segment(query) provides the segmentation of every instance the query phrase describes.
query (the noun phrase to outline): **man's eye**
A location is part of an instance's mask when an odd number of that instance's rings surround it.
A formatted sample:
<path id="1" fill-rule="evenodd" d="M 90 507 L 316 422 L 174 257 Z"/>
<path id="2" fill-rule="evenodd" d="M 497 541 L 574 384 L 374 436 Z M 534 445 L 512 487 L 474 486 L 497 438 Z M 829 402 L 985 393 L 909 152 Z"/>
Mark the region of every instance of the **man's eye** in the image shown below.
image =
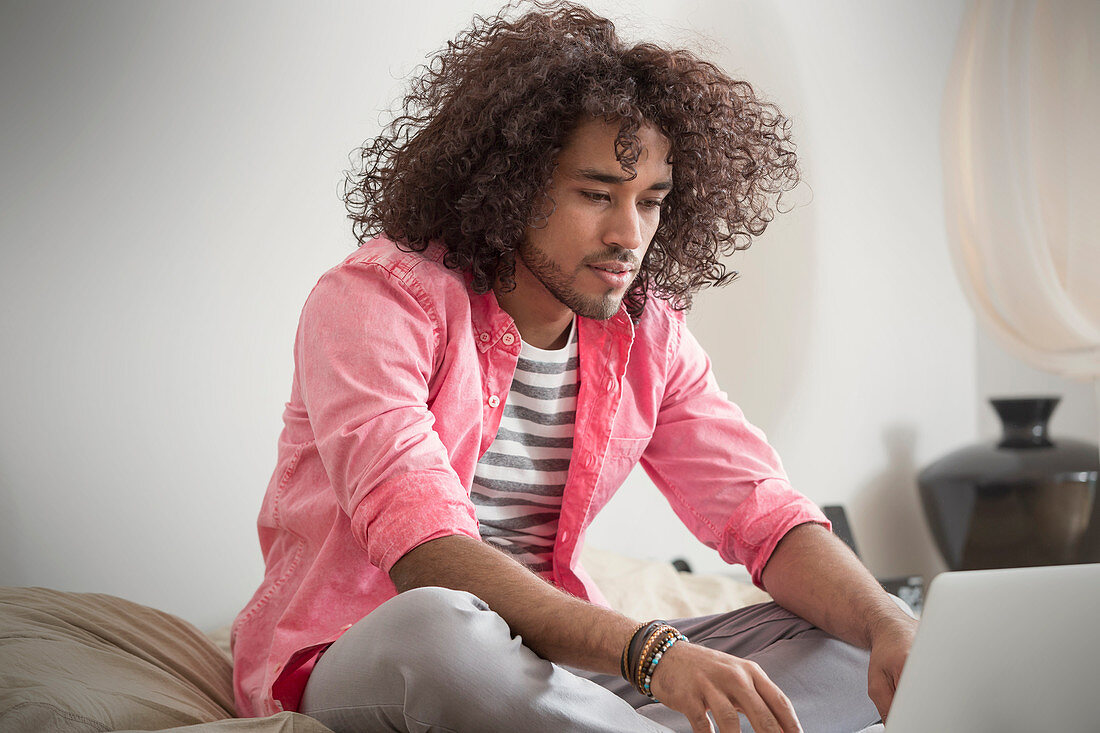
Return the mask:
<path id="1" fill-rule="evenodd" d="M 610 200 L 608 194 L 601 192 L 582 191 L 581 194 L 586 198 L 593 201 L 605 202 Z"/>
<path id="2" fill-rule="evenodd" d="M 663 201 L 659 199 L 648 199 L 640 201 L 640 205 L 645 208 L 658 209 L 662 206 Z"/>

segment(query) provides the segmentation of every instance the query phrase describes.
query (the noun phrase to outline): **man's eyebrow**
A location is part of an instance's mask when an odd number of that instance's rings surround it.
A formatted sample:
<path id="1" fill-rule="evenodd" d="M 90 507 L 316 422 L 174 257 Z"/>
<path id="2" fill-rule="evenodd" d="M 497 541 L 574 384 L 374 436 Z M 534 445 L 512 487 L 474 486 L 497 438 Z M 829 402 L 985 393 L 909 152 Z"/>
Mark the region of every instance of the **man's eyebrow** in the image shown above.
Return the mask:
<path id="1" fill-rule="evenodd" d="M 606 173 L 597 169 L 588 168 L 584 168 L 576 171 L 572 177 L 612 185 L 616 185 L 624 183 L 628 180 L 625 176 Z M 647 188 L 647 190 L 669 190 L 673 187 L 670 179 L 656 182 Z"/>

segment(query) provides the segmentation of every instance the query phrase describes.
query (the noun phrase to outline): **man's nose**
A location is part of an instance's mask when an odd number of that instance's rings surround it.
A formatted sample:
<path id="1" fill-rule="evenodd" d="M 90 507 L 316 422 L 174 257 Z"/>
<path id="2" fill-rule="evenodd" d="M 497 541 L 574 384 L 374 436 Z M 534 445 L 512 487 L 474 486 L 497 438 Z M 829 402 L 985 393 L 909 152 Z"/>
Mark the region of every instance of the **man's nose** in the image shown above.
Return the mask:
<path id="1" fill-rule="evenodd" d="M 622 205 L 614 208 L 610 214 L 610 219 L 607 224 L 604 240 L 606 244 L 612 244 L 625 249 L 635 250 L 647 244 L 641 215 L 633 205 Z"/>

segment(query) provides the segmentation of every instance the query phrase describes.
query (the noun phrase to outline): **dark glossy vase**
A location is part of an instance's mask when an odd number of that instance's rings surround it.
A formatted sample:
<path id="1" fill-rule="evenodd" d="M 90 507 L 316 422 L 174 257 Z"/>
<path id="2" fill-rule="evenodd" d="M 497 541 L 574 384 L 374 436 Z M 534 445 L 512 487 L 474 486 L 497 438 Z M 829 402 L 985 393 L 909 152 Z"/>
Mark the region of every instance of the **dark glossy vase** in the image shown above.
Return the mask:
<path id="1" fill-rule="evenodd" d="M 923 508 L 941 554 L 952 570 L 1100 562 L 1100 510 L 1097 499 L 1100 458 L 1097 445 L 1070 439 L 1051 440 L 1046 426 L 1059 397 L 990 399 L 1002 422 L 1004 433 L 999 441 L 974 445 L 953 452 L 928 466 L 917 476 Z"/>

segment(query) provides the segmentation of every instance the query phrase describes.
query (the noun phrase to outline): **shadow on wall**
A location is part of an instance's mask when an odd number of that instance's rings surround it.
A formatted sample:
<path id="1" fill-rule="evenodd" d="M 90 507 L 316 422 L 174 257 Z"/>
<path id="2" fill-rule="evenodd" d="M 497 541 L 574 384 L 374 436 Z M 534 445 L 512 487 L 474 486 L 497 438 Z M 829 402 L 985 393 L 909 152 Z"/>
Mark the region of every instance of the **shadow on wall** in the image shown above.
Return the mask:
<path id="1" fill-rule="evenodd" d="M 916 478 L 919 468 L 915 463 L 916 429 L 910 425 L 892 425 L 883 432 L 887 466 L 856 492 L 849 509 L 854 527 L 853 532 L 871 571 L 878 577 L 913 575 L 923 575 L 927 584 L 933 576 L 948 569 L 935 547 L 934 541 L 921 507 Z"/>
<path id="2" fill-rule="evenodd" d="M 731 258 L 732 267 L 741 273 L 738 279 L 722 289 L 714 289 L 700 294 L 688 320 L 691 330 L 710 355 L 718 384 L 743 411 L 747 418 L 772 438 L 798 395 L 803 373 L 810 362 L 811 305 L 815 283 L 814 218 L 811 211 L 803 211 L 776 220 L 769 228 L 764 240 Z"/>

